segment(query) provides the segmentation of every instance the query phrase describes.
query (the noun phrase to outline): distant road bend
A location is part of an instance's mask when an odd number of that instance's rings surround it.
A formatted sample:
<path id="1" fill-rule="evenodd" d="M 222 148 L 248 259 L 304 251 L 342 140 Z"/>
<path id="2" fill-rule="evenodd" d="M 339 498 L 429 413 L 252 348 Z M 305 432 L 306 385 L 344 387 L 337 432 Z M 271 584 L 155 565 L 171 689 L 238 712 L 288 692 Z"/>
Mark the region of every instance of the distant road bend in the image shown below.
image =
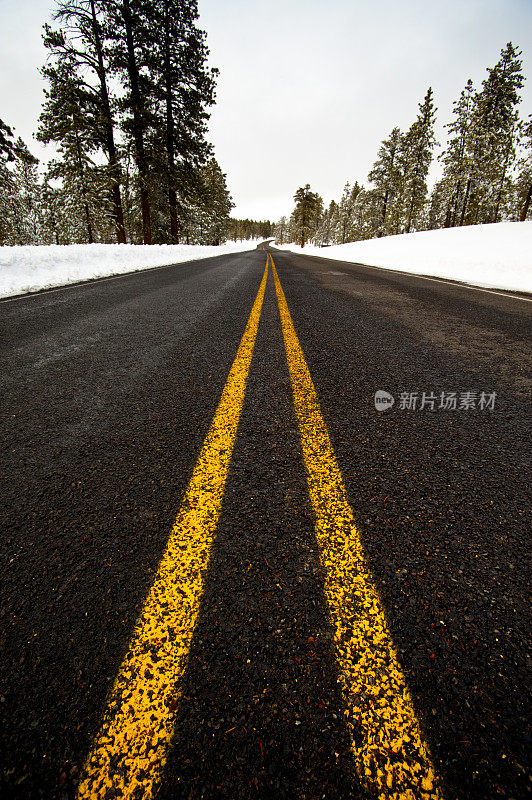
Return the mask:
<path id="1" fill-rule="evenodd" d="M 12 798 L 172 800 L 195 798 L 466 800 L 530 797 L 530 713 L 527 696 L 530 648 L 529 571 L 530 449 L 530 297 L 296 254 L 262 245 L 259 249 L 97 281 L 0 302 L 3 420 L 0 699 L 0 797 Z"/>

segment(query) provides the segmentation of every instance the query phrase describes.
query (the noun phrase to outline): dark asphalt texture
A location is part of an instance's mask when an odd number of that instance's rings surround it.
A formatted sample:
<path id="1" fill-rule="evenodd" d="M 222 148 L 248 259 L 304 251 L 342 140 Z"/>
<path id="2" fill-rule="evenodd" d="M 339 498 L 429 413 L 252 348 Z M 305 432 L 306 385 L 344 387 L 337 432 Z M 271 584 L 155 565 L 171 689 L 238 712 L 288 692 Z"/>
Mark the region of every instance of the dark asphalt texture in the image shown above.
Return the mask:
<path id="1" fill-rule="evenodd" d="M 444 785 L 446 800 L 530 797 L 530 597 L 530 302 L 409 276 L 271 250 L 311 374 L 422 727 Z M 118 669 L 236 353 L 265 266 L 265 252 L 252 251 L 95 282 L 0 304 L 2 409 L 2 536 L 0 540 L 0 798 L 73 798 L 80 769 L 99 724 L 107 692 Z M 336 682 L 336 669 L 274 288 L 270 273 L 244 406 L 198 622 L 183 683 L 184 694 L 160 798 L 363 798 L 355 780 Z M 390 392 L 497 391 L 495 411 L 484 411 L 374 410 L 373 395 L 379 388 Z"/>

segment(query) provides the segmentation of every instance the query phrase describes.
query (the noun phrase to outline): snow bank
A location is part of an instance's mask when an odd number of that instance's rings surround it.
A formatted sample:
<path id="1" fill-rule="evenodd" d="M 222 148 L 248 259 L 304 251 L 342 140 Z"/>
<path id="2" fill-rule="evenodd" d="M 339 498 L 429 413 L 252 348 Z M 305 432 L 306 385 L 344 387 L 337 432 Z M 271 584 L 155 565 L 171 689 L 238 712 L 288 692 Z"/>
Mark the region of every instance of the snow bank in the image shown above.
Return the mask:
<path id="1" fill-rule="evenodd" d="M 302 249 L 296 245 L 274 246 L 325 258 L 450 279 L 483 287 L 532 292 L 532 222 L 508 222 L 437 230 L 385 237 L 323 248 L 309 246 Z"/>
<path id="2" fill-rule="evenodd" d="M 155 267 L 185 262 L 235 252 L 240 252 L 256 248 L 258 240 L 230 242 L 220 246 L 186 245 L 110 245 L 104 244 L 32 246 L 0 246 L 0 296 L 9 296 L 76 282 Z"/>

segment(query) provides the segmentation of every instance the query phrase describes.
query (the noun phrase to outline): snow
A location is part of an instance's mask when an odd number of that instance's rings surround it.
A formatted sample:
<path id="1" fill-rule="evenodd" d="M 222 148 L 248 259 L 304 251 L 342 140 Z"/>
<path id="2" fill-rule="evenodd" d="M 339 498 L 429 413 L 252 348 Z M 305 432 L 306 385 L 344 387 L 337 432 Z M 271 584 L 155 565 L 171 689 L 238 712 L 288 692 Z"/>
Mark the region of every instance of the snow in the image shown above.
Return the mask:
<path id="1" fill-rule="evenodd" d="M 23 246 L 0 246 L 0 296 L 4 297 L 31 292 L 76 282 L 155 267 L 176 264 L 226 254 L 255 249 L 260 240 L 228 242 L 220 246 L 188 245 L 114 245 L 102 244 Z"/>
<path id="2" fill-rule="evenodd" d="M 385 237 L 322 248 L 313 246 L 300 247 L 292 244 L 274 246 L 295 252 L 320 256 L 325 258 L 459 281 L 482 287 L 528 292 L 532 292 L 532 222 L 509 222 L 435 230 Z"/>

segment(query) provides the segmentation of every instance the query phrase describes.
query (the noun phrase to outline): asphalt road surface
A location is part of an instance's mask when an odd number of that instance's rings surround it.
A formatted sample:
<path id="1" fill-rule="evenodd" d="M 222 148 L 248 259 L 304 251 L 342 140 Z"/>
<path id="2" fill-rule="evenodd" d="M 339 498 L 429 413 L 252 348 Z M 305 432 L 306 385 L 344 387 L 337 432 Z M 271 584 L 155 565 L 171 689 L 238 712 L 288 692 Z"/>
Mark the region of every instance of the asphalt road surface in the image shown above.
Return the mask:
<path id="1" fill-rule="evenodd" d="M 274 250 L 261 249 L 55 290 L 0 303 L 2 411 L 2 479 L 0 707 L 0 798 L 228 798 L 292 798 L 511 799 L 530 797 L 530 538 L 530 299 Z M 373 397 L 382 389 L 394 398 L 394 406 L 377 411 Z"/>

